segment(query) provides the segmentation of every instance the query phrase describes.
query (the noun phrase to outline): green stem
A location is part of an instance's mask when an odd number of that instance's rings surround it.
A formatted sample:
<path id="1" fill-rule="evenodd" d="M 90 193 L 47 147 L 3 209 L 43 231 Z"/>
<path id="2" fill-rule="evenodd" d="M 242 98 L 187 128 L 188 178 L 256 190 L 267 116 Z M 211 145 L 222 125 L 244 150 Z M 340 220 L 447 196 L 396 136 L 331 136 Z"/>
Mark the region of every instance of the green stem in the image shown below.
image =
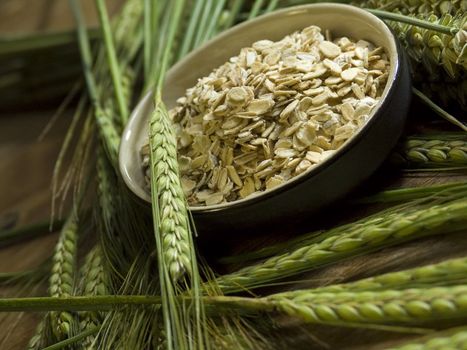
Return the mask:
<path id="1" fill-rule="evenodd" d="M 175 36 L 181 17 L 185 2 L 185 0 L 175 1 L 175 6 L 171 20 L 167 36 L 167 43 L 168 43 L 164 49 L 164 52 L 162 58 L 157 82 L 156 87 L 157 91 L 161 89 L 165 78 L 165 74 L 168 68 L 170 55 L 175 41 Z"/>
<path id="2" fill-rule="evenodd" d="M 400 22 L 435 31 L 445 34 L 452 35 L 456 34 L 459 29 L 451 27 L 433 23 L 413 17 L 381 10 L 371 9 L 364 9 L 369 12 L 383 19 L 385 19 Z"/>
<path id="3" fill-rule="evenodd" d="M 154 63 L 156 60 L 156 54 L 158 45 L 157 42 L 157 35 L 159 20 L 160 9 L 162 6 L 162 1 L 156 0 L 144 0 L 143 29 L 143 69 L 146 80 L 152 75 Z M 133 52 L 137 53 L 140 45 L 135 45 Z M 142 93 L 147 92 L 146 86 Z"/>
<path id="4" fill-rule="evenodd" d="M 218 0 L 215 9 L 205 33 L 204 34 L 203 42 L 208 40 L 209 39 L 214 35 L 216 28 L 216 26 L 218 22 L 226 1 L 227 0 Z"/>
<path id="5" fill-rule="evenodd" d="M 128 120 L 129 114 L 122 88 L 121 74 L 112 37 L 111 27 L 104 0 L 96 0 L 96 3 L 100 21 L 102 28 L 104 40 L 109 66 L 114 88 L 115 95 L 121 117 L 124 124 Z"/>
<path id="6" fill-rule="evenodd" d="M 143 16 L 144 18 L 144 29 L 141 36 L 144 47 L 143 71 L 145 72 L 144 79 L 144 86 L 141 92 L 144 95 L 153 85 L 156 78 L 156 69 L 160 59 L 159 56 L 162 50 L 164 42 L 164 35 L 163 28 L 159 28 L 159 23 L 161 10 L 164 6 L 167 7 L 168 2 L 163 0 L 145 0 L 145 8 Z M 134 49 L 131 51 L 135 54 L 139 52 L 140 45 L 134 45 Z M 159 36 L 157 35 L 158 31 L 160 32 Z"/>
<path id="7" fill-rule="evenodd" d="M 76 312 L 89 311 L 109 311 L 126 306 L 141 306 L 160 305 L 162 300 L 160 296 L 124 295 L 106 295 L 104 296 L 80 296 L 58 297 L 38 297 L 16 298 L 6 298 L 0 299 L 0 312 L 37 312 L 60 311 Z M 214 296 L 212 297 L 203 297 L 203 302 L 207 305 L 213 306 L 213 310 L 217 309 L 218 307 L 232 309 L 265 311 L 274 309 L 269 302 L 259 298 L 238 297 L 228 296 Z M 184 300 L 191 300 L 187 297 L 177 297 Z"/>
<path id="8" fill-rule="evenodd" d="M 192 48 L 193 44 L 193 40 L 196 30 L 196 26 L 198 22 L 204 2 L 204 0 L 196 0 L 194 6 L 193 13 L 190 17 L 190 22 L 189 20 L 187 31 L 183 37 L 183 41 L 180 50 L 176 59 L 180 59 L 186 55 Z"/>
<path id="9" fill-rule="evenodd" d="M 263 5 L 264 0 L 255 0 L 255 1 L 251 10 L 248 17 L 248 20 L 252 19 L 258 16 L 259 13 L 261 8 Z"/>
<path id="10" fill-rule="evenodd" d="M 209 18 L 211 15 L 212 10 L 213 0 L 206 0 L 206 1 L 202 15 L 201 19 L 198 23 L 198 31 L 197 31 L 194 43 L 194 48 L 198 47 L 199 45 L 203 43 L 204 35 L 206 28 L 208 24 Z"/>
<path id="11" fill-rule="evenodd" d="M 151 0 L 144 0 L 144 13 L 143 17 L 144 33 L 143 58 L 144 64 L 143 63 L 145 77 L 150 74 L 150 66 L 152 50 L 153 42 L 152 33 L 151 28 L 152 30 L 152 13 Z"/>
<path id="12" fill-rule="evenodd" d="M 168 350 L 175 349 L 179 350 L 188 349 L 191 341 L 184 337 L 183 326 L 181 320 L 185 311 L 180 308 L 176 301 L 175 297 L 176 291 L 169 275 L 169 269 L 164 258 L 163 249 L 164 245 L 161 240 L 160 227 L 158 189 L 154 188 L 155 178 L 155 173 L 153 170 L 151 188 L 153 220 L 156 241 L 158 261 L 159 279 L 161 290 L 161 296 L 162 310 L 166 342 L 166 346 Z M 185 3 L 185 0 L 181 0 L 171 3 L 170 11 L 167 14 L 163 25 L 164 29 L 163 33 L 160 37 L 166 39 L 164 48 L 158 47 L 162 52 L 162 56 L 158 70 L 157 80 L 155 88 L 155 110 L 150 121 L 150 128 L 151 162 L 153 162 L 156 147 L 153 143 L 154 139 L 153 129 L 154 125 L 164 125 L 157 122 L 165 121 L 169 123 L 167 112 L 161 98 L 161 91 L 173 47 L 175 43 L 175 37 L 180 21 Z M 176 146 L 173 147 L 174 158 L 176 164 Z M 161 133 L 166 136 L 171 126 Z M 195 298 L 195 303 L 200 301 Z"/>
<path id="13" fill-rule="evenodd" d="M 101 327 L 100 326 L 96 326 L 77 335 L 47 347 L 42 350 L 57 350 L 62 349 L 68 346 L 76 343 L 83 339 L 84 339 L 94 334 L 98 333 Z"/>
<path id="14" fill-rule="evenodd" d="M 94 105 L 96 105 L 98 97 L 96 85 L 92 72 L 92 57 L 89 38 L 87 34 L 86 27 L 84 20 L 78 0 L 69 0 L 70 5 L 77 25 L 78 42 L 82 61 L 83 69 L 88 91 L 90 98 Z"/>
<path id="15" fill-rule="evenodd" d="M 157 296 L 121 295 L 108 295 L 106 296 L 81 296 L 59 297 L 40 297 L 18 298 L 10 298 L 0 299 L 0 312 L 22 312 L 26 311 L 33 312 L 62 311 L 108 311 L 124 305 L 149 305 L 160 304 L 161 298 Z"/>
<path id="16" fill-rule="evenodd" d="M 464 131 L 467 131 L 467 126 L 465 125 L 456 118 L 447 112 L 436 104 L 424 94 L 419 90 L 414 87 L 413 86 L 412 91 L 423 103 L 424 103 L 440 116 L 451 123 L 459 127 Z"/>
<path id="17" fill-rule="evenodd" d="M 233 26 L 235 24 L 235 20 L 240 12 L 244 2 L 244 0 L 234 0 L 231 8 L 229 12 L 229 16 L 226 21 L 225 24 L 225 28 L 229 28 Z"/>
<path id="18" fill-rule="evenodd" d="M 171 21 L 171 17 L 167 15 L 164 15 L 161 22 L 159 29 L 158 27 L 159 32 L 157 40 L 157 45 L 154 45 L 153 59 L 151 63 L 151 72 L 149 76 L 145 78 L 145 85 L 143 91 L 145 92 L 154 87 L 158 81 L 161 70 L 161 63 L 165 52 L 165 48 L 169 45 L 168 37 L 168 33 Z M 173 12 L 173 7 L 178 2 L 174 1 L 166 1 L 164 8 L 164 13 L 169 14 Z"/>
<path id="19" fill-rule="evenodd" d="M 274 11 L 277 7 L 279 0 L 270 0 L 268 5 L 266 9 L 266 13 L 268 13 Z"/>
<path id="20" fill-rule="evenodd" d="M 159 27 L 160 16 L 163 11 L 162 12 L 164 6 L 168 2 L 165 0 L 154 0 L 152 1 L 151 12 L 151 31 L 153 38 L 154 41 L 155 37 L 155 33 L 156 34 Z M 155 52 L 156 46 L 156 45 L 152 45 L 152 49 L 151 56 L 152 58 Z"/>
<path id="21" fill-rule="evenodd" d="M 112 119 L 108 114 L 108 111 L 104 110 L 103 109 L 99 100 L 101 97 L 97 88 L 95 76 L 92 70 L 92 59 L 89 39 L 83 28 L 85 28 L 85 24 L 81 14 L 81 11 L 77 0 L 69 0 L 78 26 L 79 45 L 84 69 L 84 73 L 90 98 L 95 109 L 95 115 L 102 141 L 104 144 L 109 157 L 112 161 L 112 165 L 116 166 L 117 162 L 118 146 L 120 139 L 117 131 Z M 67 136 L 71 137 L 74 135 L 68 134 Z"/>

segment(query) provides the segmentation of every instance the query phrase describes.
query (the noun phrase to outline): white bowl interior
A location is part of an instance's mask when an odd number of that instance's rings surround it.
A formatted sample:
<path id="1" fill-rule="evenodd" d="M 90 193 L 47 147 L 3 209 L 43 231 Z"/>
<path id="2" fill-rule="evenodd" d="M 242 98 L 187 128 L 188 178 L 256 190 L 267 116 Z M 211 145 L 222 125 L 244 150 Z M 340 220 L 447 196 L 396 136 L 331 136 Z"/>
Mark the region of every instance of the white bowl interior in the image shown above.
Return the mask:
<path id="1" fill-rule="evenodd" d="M 363 39 L 385 48 L 390 57 L 391 65 L 387 84 L 379 103 L 372 111 L 372 115 L 376 112 L 390 89 L 395 78 L 398 64 L 399 64 L 395 39 L 388 27 L 379 19 L 366 11 L 347 5 L 325 3 L 300 6 L 277 11 L 239 25 L 219 35 L 189 55 L 170 69 L 167 75 L 163 91 L 163 99 L 169 109 L 175 106 L 178 98 L 184 95 L 187 88 L 194 86 L 199 78 L 207 75 L 214 69 L 226 62 L 229 58 L 238 54 L 241 48 L 251 46 L 255 41 L 266 39 L 276 41 L 295 31 L 300 30 L 311 25 L 318 25 L 323 31 L 329 29 L 334 37 L 341 36 L 347 36 L 356 39 Z M 150 202 L 150 196 L 145 189 L 144 176 L 142 169 L 142 161 L 138 151 L 148 140 L 148 126 L 150 115 L 153 109 L 152 93 L 148 93 L 140 102 L 134 110 L 124 131 L 120 147 L 119 162 L 121 174 L 128 187 L 141 199 Z M 205 207 L 191 207 L 191 210 L 199 210 L 225 207 L 230 203 L 224 203 L 215 206 Z M 300 177 L 309 174 L 306 172 L 286 182 L 289 183 Z M 252 196 L 234 202 L 248 201 Z M 268 191 L 275 191 L 280 186 Z"/>

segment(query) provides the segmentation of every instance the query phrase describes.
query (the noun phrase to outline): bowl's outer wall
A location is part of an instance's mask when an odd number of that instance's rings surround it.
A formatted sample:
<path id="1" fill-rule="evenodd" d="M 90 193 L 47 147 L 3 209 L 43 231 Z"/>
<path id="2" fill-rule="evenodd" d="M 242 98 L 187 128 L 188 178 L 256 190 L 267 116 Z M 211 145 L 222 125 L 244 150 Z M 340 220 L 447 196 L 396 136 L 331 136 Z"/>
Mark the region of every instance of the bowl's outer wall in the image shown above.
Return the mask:
<path id="1" fill-rule="evenodd" d="M 303 179 L 300 183 L 294 184 L 283 191 L 279 192 L 248 205 L 230 208 L 223 210 L 199 213 L 193 212 L 194 220 L 201 235 L 210 235 L 216 234 L 221 236 L 225 234 L 248 235 L 260 230 L 264 232 L 280 232 L 285 223 L 293 217 L 298 232 L 307 227 L 312 220 L 312 216 L 323 210 L 329 205 L 349 193 L 358 186 L 363 184 L 378 168 L 393 149 L 402 133 L 411 98 L 411 82 L 409 68 L 406 57 L 401 48 L 400 57 L 399 73 L 394 84 L 394 88 L 379 110 L 378 114 L 373 117 L 375 121 L 364 135 L 355 139 L 352 147 L 314 175 Z"/>

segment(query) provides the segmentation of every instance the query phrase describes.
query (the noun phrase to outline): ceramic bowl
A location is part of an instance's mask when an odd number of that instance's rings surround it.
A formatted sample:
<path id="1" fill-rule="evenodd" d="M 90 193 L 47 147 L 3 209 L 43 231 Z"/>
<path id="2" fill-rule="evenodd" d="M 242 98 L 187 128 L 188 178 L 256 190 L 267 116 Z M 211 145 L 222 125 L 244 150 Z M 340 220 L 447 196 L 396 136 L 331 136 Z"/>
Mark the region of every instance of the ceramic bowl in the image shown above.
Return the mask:
<path id="1" fill-rule="evenodd" d="M 279 40 L 291 33 L 311 25 L 318 25 L 323 31 L 329 29 L 334 37 L 347 36 L 357 39 L 364 39 L 385 48 L 389 55 L 391 64 L 388 81 L 378 105 L 374 108 L 367 124 L 333 155 L 319 165 L 275 188 L 242 200 L 211 206 L 189 207 L 199 232 L 216 232 L 222 234 L 233 232 L 250 232 L 258 230 L 277 230 L 285 222 L 300 222 L 309 220 L 312 214 L 341 198 L 366 180 L 380 166 L 395 144 L 402 132 L 410 100 L 410 80 L 408 66 L 404 53 L 390 29 L 379 19 L 366 11 L 347 5 L 322 3 L 289 8 L 273 12 L 236 26 L 224 32 L 190 54 L 170 69 L 165 82 L 163 99 L 169 109 L 175 106 L 177 98 L 184 95 L 186 89 L 196 84 L 198 78 L 208 75 L 211 71 L 239 53 L 240 49 L 262 39 Z M 152 93 L 142 99 L 133 112 L 123 134 L 119 157 L 121 175 L 132 192 L 143 201 L 150 203 L 150 194 L 145 190 L 144 179 L 139 151 L 147 139 L 149 118 L 153 108 Z"/>

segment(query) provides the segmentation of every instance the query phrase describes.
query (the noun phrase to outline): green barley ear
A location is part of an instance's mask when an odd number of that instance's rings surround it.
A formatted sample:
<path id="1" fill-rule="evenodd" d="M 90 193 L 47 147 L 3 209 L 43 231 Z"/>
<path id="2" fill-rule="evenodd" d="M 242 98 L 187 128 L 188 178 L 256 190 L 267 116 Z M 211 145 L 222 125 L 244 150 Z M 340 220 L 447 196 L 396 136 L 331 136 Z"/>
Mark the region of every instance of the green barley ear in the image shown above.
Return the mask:
<path id="1" fill-rule="evenodd" d="M 388 273 L 347 283 L 339 284 L 316 288 L 314 292 L 327 293 L 333 293 L 349 291 L 370 291 L 390 289 L 401 289 L 452 285 L 465 283 L 467 279 L 467 257 L 463 258 L 451 259 L 438 263 L 395 272 Z"/>
<path id="2" fill-rule="evenodd" d="M 408 168 L 420 168 L 424 169 L 429 168 L 442 168 L 446 170 L 452 169 L 467 168 L 467 134 L 459 133 L 443 133 L 445 134 L 426 135 L 412 136 L 405 140 L 399 148 L 395 155 L 399 162 L 403 163 Z"/>
<path id="3" fill-rule="evenodd" d="M 104 109 L 97 107 L 95 111 L 95 117 L 97 124 L 99 133 L 105 152 L 113 167 L 117 170 L 118 164 L 118 152 L 120 141 L 120 136 L 111 118 L 110 111 L 109 109 Z"/>
<path id="4" fill-rule="evenodd" d="M 96 5 L 98 12 L 103 35 L 108 63 L 112 79 L 115 96 L 115 99 L 117 103 L 121 119 L 126 122 L 129 116 L 128 107 L 125 101 L 125 97 L 122 88 L 122 83 L 121 68 L 119 65 L 110 23 L 106 7 L 104 0 L 96 0 Z"/>
<path id="5" fill-rule="evenodd" d="M 365 8 L 389 11 L 393 14 L 402 14 L 425 23 L 424 28 L 418 25 L 408 24 L 397 20 L 391 20 L 387 23 L 392 27 L 404 46 L 412 62 L 415 83 L 429 96 L 439 97 L 446 105 L 450 103 L 458 104 L 465 110 L 467 106 L 467 91 L 465 87 L 465 78 L 467 67 L 467 13 L 464 1 L 409 1 L 371 0 L 358 0 L 353 3 Z M 442 32 L 435 28 L 439 25 L 449 28 L 449 32 Z"/>
<path id="6" fill-rule="evenodd" d="M 59 239 L 53 257 L 53 264 L 49 284 L 49 292 L 52 297 L 65 297 L 73 295 L 75 278 L 76 261 L 78 230 L 78 220 L 76 213 L 72 213 L 65 224 L 60 233 Z M 63 311 L 61 312 L 52 312 L 50 318 L 52 327 L 52 331 L 57 340 L 62 340 L 68 337 L 72 332 L 74 325 L 74 317 L 70 312 Z"/>
<path id="7" fill-rule="evenodd" d="M 360 197 L 350 202 L 357 205 L 366 205 L 378 203 L 383 203 L 387 204 L 396 203 L 412 203 L 441 194 L 446 195 L 463 192 L 467 189 L 467 183 L 463 181 L 438 185 L 409 187 L 397 189 L 384 190 L 368 196 Z M 303 235 L 288 239 L 287 241 L 266 246 L 255 251 L 250 251 L 221 258 L 220 262 L 225 264 L 236 263 L 245 263 L 251 261 L 269 258 L 274 255 L 280 254 L 286 251 L 294 250 L 304 246 L 306 244 L 311 244 L 323 240 L 321 235 L 327 231 L 322 230 L 317 230 Z M 360 221 L 336 227 L 328 231 L 328 234 L 339 235 L 348 231 L 359 225 L 372 225 L 374 220 L 381 222 L 384 215 L 392 212 L 391 208 L 387 213 L 381 212 L 374 216 L 365 218 Z M 392 208 L 399 210 L 397 206 Z M 396 160 L 400 164 L 400 160 Z"/>
<path id="8" fill-rule="evenodd" d="M 185 273 L 191 277 L 191 261 L 193 257 L 190 248 L 190 239 L 191 233 L 186 203 L 179 177 L 176 140 L 166 108 L 161 99 L 156 97 L 156 108 L 151 119 L 150 128 L 151 149 L 152 183 L 151 190 L 160 222 L 157 229 L 161 237 L 164 263 L 168 268 L 172 281 L 177 282 Z"/>
<path id="9" fill-rule="evenodd" d="M 459 328 L 450 329 L 446 331 L 437 332 L 433 335 L 430 335 L 421 339 L 417 339 L 405 344 L 385 349 L 388 350 L 432 350 L 463 349 L 467 348 L 467 327 L 457 327 Z"/>
<path id="10" fill-rule="evenodd" d="M 80 285 L 81 295 L 89 296 L 106 295 L 108 294 L 107 281 L 102 259 L 102 253 L 99 243 L 88 253 L 85 259 L 85 262 L 81 270 L 81 287 Z M 80 314 L 80 328 L 81 332 L 89 331 L 89 330 L 94 329 L 102 324 L 103 316 L 100 312 L 90 311 Z M 82 341 L 82 344 L 85 349 L 92 349 L 93 343 L 95 339 L 95 335 L 91 335 Z"/>
<path id="11" fill-rule="evenodd" d="M 182 349 L 189 346 L 186 334 L 182 329 L 186 315 L 180 302 L 175 299 L 175 295 L 179 294 L 186 288 L 190 288 L 190 292 L 194 298 L 192 307 L 195 311 L 195 340 L 202 348 L 204 341 L 204 337 L 201 325 L 202 306 L 199 298 L 200 294 L 199 290 L 200 280 L 186 200 L 180 183 L 177 156 L 177 147 L 176 140 L 168 113 L 159 93 L 156 93 L 155 108 L 150 123 L 151 193 L 155 235 L 163 309 L 168 348 Z"/>
<path id="12" fill-rule="evenodd" d="M 441 319 L 445 321 L 461 319 L 467 310 L 467 285 L 458 285 L 460 286 L 432 288 L 397 290 L 331 293 L 314 293 L 308 290 L 300 290 L 272 295 L 263 299 L 272 303 L 279 311 L 309 323 L 341 325 L 371 325 L 382 324 L 405 325 L 435 322 Z"/>
<path id="13" fill-rule="evenodd" d="M 43 333 L 45 322 L 46 324 L 45 320 L 41 320 L 37 326 L 34 334 L 30 340 L 27 349 L 30 350 L 39 350 L 43 348 L 44 346 L 42 336 L 43 338 Z"/>
<path id="14" fill-rule="evenodd" d="M 134 87 L 136 80 L 136 74 L 134 70 L 133 70 L 131 66 L 126 66 L 123 72 L 122 79 L 122 91 L 125 101 L 126 105 L 130 106 L 132 103 L 133 95 L 134 91 Z"/>
<path id="15" fill-rule="evenodd" d="M 121 223 L 119 222 L 118 209 L 122 210 L 119 185 L 111 164 L 107 157 L 102 147 L 98 147 L 96 163 L 97 187 L 97 196 L 98 204 L 96 207 L 96 211 L 98 219 L 97 226 L 100 238 L 100 243 L 103 263 L 108 277 L 108 284 L 113 287 L 113 290 L 119 290 L 120 286 L 129 267 L 128 259 L 122 258 L 127 252 L 124 240 L 123 242 L 124 235 L 119 234 L 119 229 L 121 229 Z"/>

